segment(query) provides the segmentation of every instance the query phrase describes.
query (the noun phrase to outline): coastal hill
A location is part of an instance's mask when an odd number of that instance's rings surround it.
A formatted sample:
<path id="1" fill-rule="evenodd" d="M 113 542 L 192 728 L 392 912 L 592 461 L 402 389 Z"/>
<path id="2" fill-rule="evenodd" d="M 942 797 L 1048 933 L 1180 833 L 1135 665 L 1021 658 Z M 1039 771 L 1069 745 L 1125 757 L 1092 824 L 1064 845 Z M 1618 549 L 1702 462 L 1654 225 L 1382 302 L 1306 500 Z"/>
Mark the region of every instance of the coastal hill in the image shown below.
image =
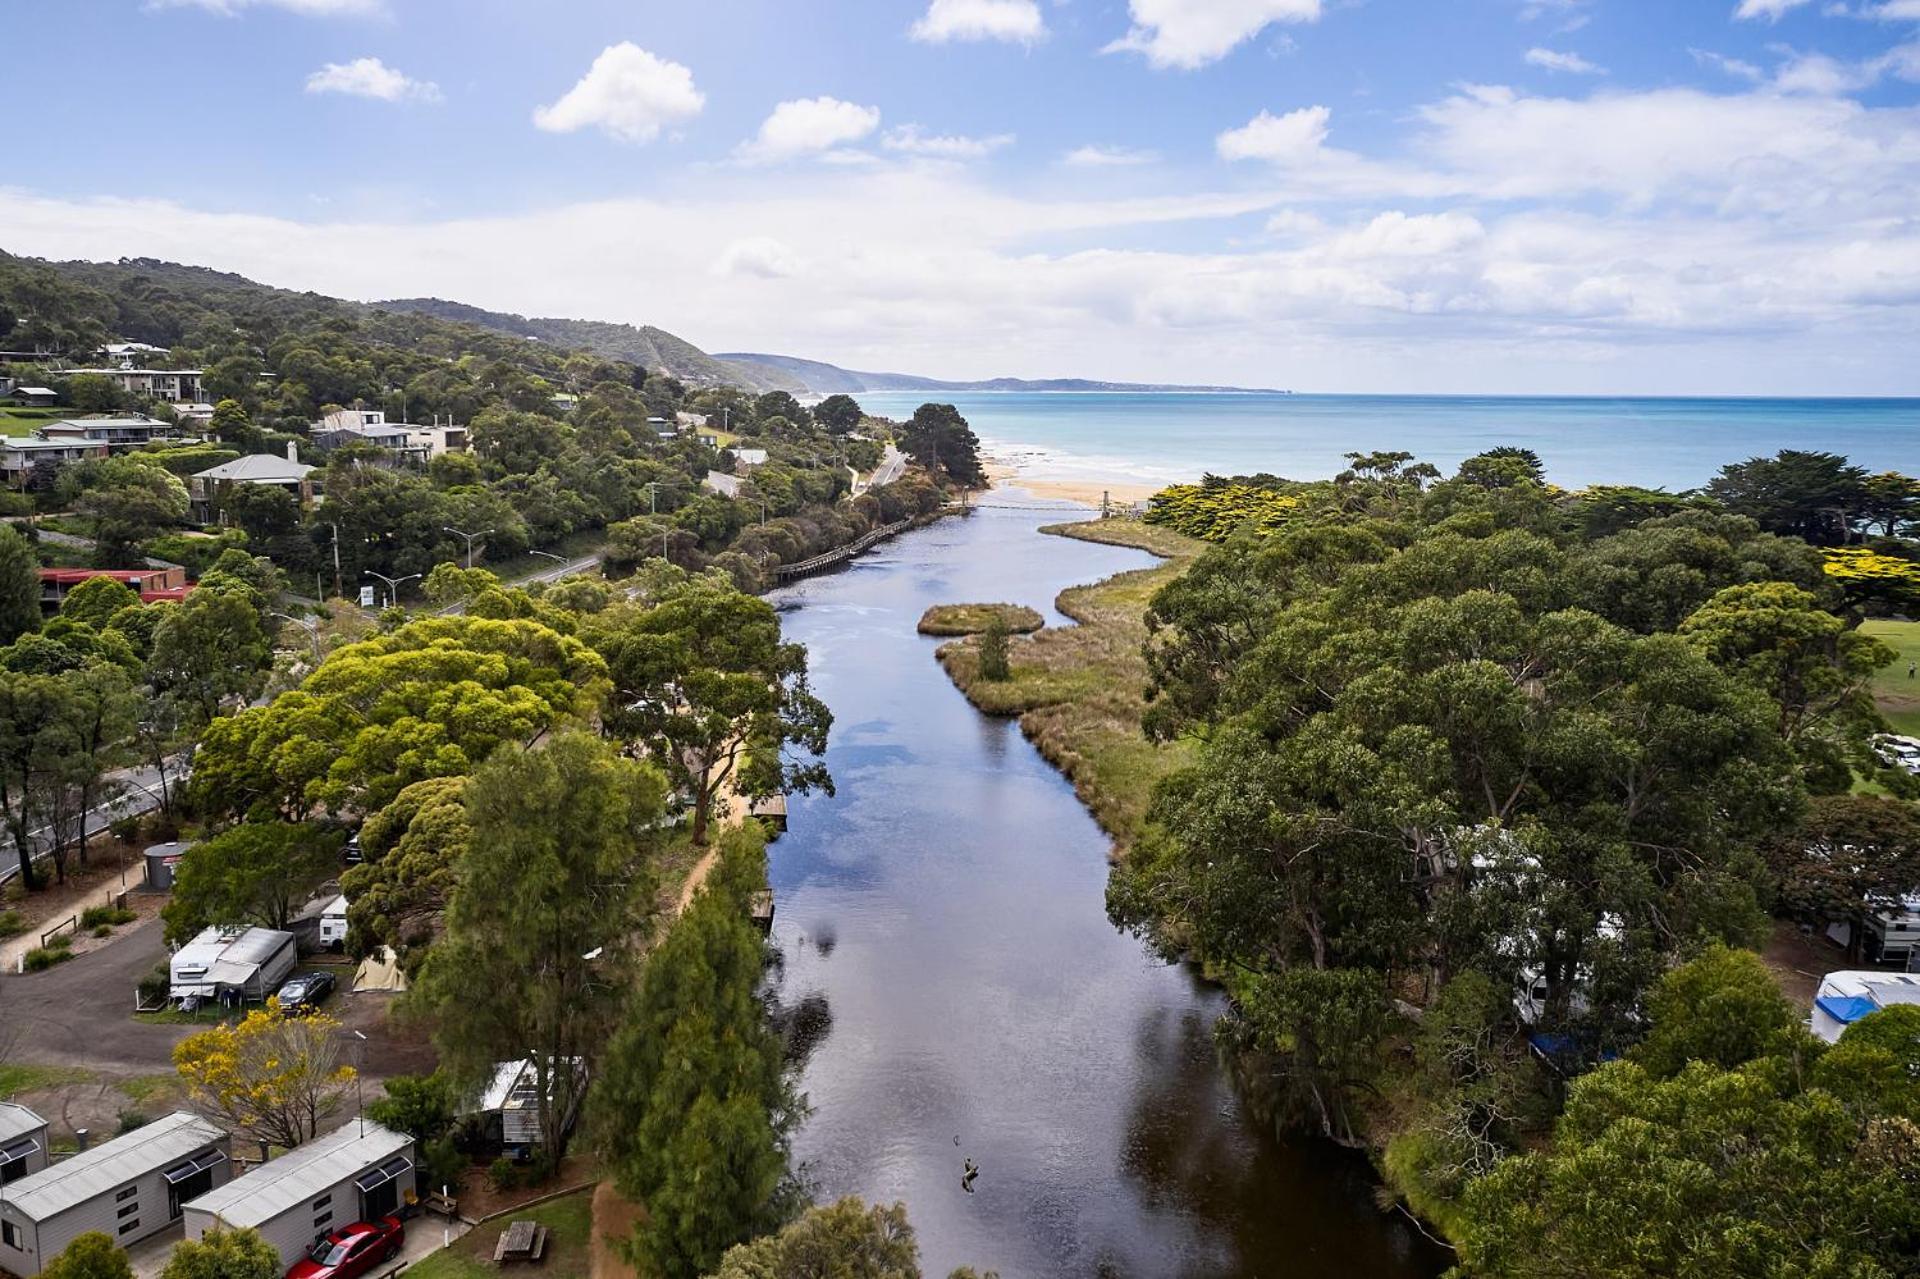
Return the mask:
<path id="1" fill-rule="evenodd" d="M 1172 392 L 1217 393 L 1247 392 L 1256 388 L 1197 385 L 1125 383 L 1069 378 L 1035 380 L 1006 377 L 970 381 L 937 379 L 907 374 L 850 370 L 825 362 L 775 354 L 730 352 L 716 354 L 715 358 L 737 368 L 760 370 L 767 376 L 783 376 L 799 383 L 806 392 L 818 394 L 877 392 Z"/>

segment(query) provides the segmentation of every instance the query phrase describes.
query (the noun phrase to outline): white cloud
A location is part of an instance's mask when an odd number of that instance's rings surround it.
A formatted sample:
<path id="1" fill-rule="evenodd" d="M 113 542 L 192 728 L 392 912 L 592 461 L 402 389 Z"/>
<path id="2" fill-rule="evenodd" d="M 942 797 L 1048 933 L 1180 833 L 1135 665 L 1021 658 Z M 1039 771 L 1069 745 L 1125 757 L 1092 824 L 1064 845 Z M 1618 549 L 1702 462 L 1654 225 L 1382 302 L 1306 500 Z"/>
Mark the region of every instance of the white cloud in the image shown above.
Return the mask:
<path id="1" fill-rule="evenodd" d="M 1920 0 L 1884 0 L 1884 2 L 1863 10 L 1864 15 L 1883 21 L 1920 21 Z"/>
<path id="2" fill-rule="evenodd" d="M 1577 54 L 1556 51 L 1540 47 L 1533 47 L 1524 54 L 1524 61 L 1529 65 L 1552 71 L 1588 75 L 1605 74 L 1604 69 Z"/>
<path id="3" fill-rule="evenodd" d="M 1314 22 L 1322 15 L 1322 0 L 1128 0 L 1133 25 L 1126 35 L 1106 46 L 1103 52 L 1131 51 L 1143 54 L 1151 65 L 1161 68 L 1194 69 L 1218 60 L 1272 24 Z"/>
<path id="4" fill-rule="evenodd" d="M 1069 151 L 1061 157 L 1061 163 L 1075 167 L 1126 167 L 1150 164 L 1159 158 L 1155 152 L 1106 144 L 1086 144 Z"/>
<path id="5" fill-rule="evenodd" d="M 347 16 L 374 16 L 386 13 L 385 0 L 147 0 L 147 7 L 153 9 L 180 8 L 198 8 L 225 16 L 237 16 L 241 11 L 251 8 L 273 8 L 305 16 L 322 17 Z"/>
<path id="6" fill-rule="evenodd" d="M 1764 73 L 1757 65 L 1712 51 L 1689 47 L 1688 52 L 1699 65 L 1720 71 L 1725 74 L 1752 82 L 1757 82 L 1764 78 Z"/>
<path id="7" fill-rule="evenodd" d="M 787 279 L 799 274 L 803 268 L 799 255 L 788 245 L 780 240 L 764 236 L 753 236 L 734 241 L 728 244 L 714 261 L 711 274 L 724 278 Z"/>
<path id="8" fill-rule="evenodd" d="M 1855 62 L 1844 61 L 1819 53 L 1794 53 L 1777 69 L 1773 86 L 1781 92 L 1831 96 L 1853 93 L 1869 87 L 1888 77 L 1909 81 L 1920 81 L 1920 39 L 1891 48 L 1879 56 Z"/>
<path id="9" fill-rule="evenodd" d="M 1047 31 L 1037 0 L 931 0 L 928 10 L 910 29 L 910 38 L 927 43 L 994 40 L 1030 44 L 1045 38 Z"/>
<path id="10" fill-rule="evenodd" d="M 1770 22 L 1777 22 L 1787 13 L 1806 4 L 1810 0 L 1741 0 L 1734 14 L 1734 18 L 1745 20 L 1764 19 Z"/>
<path id="11" fill-rule="evenodd" d="M 738 146 L 734 154 L 748 163 L 772 163 L 831 152 L 838 147 L 864 139 L 878 128 L 882 113 L 876 108 L 852 103 L 826 96 L 786 101 L 777 104 L 753 139 Z"/>
<path id="12" fill-rule="evenodd" d="M 936 159 L 957 160 L 979 159 L 1013 144 L 1015 137 L 1011 134 L 1001 134 L 982 137 L 929 134 L 913 123 L 891 129 L 882 139 L 882 147 L 899 153 Z"/>
<path id="13" fill-rule="evenodd" d="M 378 57 L 362 57 L 347 63 L 328 63 L 307 77 L 305 88 L 309 94 L 335 93 L 394 102 L 409 100 L 438 101 L 441 96 L 438 86 L 431 82 L 414 79 L 385 64 Z"/>
<path id="14" fill-rule="evenodd" d="M 1216 149 L 1221 158 L 1231 161 L 1258 160 L 1276 164 L 1297 164 L 1315 159 L 1321 151 L 1328 131 L 1330 109 L 1324 106 L 1313 106 L 1295 110 L 1277 117 L 1263 110 L 1246 125 L 1220 133 L 1216 140 Z"/>
<path id="15" fill-rule="evenodd" d="M 617 140 L 632 143 L 651 142 L 667 127 L 700 114 L 706 98 L 695 85 L 691 71 L 683 65 L 660 58 L 628 41 L 606 47 L 575 86 L 553 104 L 536 108 L 533 118 L 537 128 L 563 134 L 594 126 Z"/>

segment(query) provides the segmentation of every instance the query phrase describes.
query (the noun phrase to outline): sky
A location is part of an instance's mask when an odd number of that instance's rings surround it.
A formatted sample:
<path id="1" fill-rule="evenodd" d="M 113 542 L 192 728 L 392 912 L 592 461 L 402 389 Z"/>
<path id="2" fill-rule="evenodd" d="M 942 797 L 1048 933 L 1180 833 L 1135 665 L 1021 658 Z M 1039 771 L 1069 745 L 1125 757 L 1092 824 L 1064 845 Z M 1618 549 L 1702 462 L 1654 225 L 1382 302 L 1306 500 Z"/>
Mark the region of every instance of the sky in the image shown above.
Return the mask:
<path id="1" fill-rule="evenodd" d="M 46 108 L 17 115 L 0 181 L 0 250 L 52 258 L 165 257 L 360 300 L 431 294 L 504 311 L 657 324 L 709 350 L 777 351 L 858 368 L 951 377 L 1080 377 L 1358 392 L 1920 395 L 1920 0 L 0 0 L 8 98 Z"/>

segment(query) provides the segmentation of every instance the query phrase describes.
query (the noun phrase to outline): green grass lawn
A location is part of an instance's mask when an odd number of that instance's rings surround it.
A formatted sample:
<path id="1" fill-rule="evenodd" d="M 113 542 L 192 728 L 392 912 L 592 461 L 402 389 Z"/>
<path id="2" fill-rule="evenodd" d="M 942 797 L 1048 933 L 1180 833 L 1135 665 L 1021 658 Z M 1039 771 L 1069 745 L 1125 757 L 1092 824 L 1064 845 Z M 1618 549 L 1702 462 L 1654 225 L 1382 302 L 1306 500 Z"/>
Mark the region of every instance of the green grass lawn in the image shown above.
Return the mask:
<path id="1" fill-rule="evenodd" d="M 21 1064 L 0 1064 L 0 1100 L 26 1092 L 42 1090 L 85 1081 L 91 1077 L 89 1072 L 78 1067 L 25 1065 Z"/>
<path id="2" fill-rule="evenodd" d="M 0 407 L 0 436 L 26 436 L 50 422 L 61 420 L 74 415 L 74 411 L 69 409 L 48 409 Z"/>
<path id="3" fill-rule="evenodd" d="M 500 1236 L 514 1220 L 533 1220 L 548 1227 L 549 1234 L 543 1259 L 537 1266 L 516 1265 L 512 1270 L 545 1279 L 587 1279 L 591 1264 L 592 1190 L 584 1190 L 523 1211 L 514 1211 L 479 1226 L 448 1247 L 427 1256 L 408 1268 L 409 1279 L 495 1279 L 504 1269 L 491 1259 Z M 432 1223 L 418 1220 L 412 1228 L 432 1230 Z"/>
<path id="4" fill-rule="evenodd" d="M 1920 662 L 1920 622 L 1899 622 L 1884 620 L 1869 620 L 1862 625 L 1861 630 L 1896 649 L 1899 655 L 1894 663 L 1880 671 L 1872 682 L 1872 692 L 1879 708 L 1897 733 L 1920 735 L 1920 678 L 1908 678 L 1909 663 Z"/>

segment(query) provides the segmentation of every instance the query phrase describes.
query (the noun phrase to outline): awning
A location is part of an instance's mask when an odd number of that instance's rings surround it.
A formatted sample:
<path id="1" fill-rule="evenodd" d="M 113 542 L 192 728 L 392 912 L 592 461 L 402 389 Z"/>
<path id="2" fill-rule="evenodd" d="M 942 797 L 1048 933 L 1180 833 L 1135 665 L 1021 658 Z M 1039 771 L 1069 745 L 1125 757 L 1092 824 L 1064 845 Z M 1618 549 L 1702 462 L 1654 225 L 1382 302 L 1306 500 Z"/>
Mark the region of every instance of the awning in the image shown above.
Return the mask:
<path id="1" fill-rule="evenodd" d="M 1845 1024 L 1850 1024 L 1880 1010 L 1880 1005 L 1868 996 L 1843 996 L 1831 995 L 1818 997 L 1815 1004 L 1836 1021 Z"/>
<path id="2" fill-rule="evenodd" d="M 29 1137 L 0 1149 L 0 1164 L 10 1163 L 39 1152 L 41 1148 L 38 1139 Z"/>
<path id="3" fill-rule="evenodd" d="M 375 1168 L 363 1173 L 355 1179 L 355 1185 L 363 1193 L 368 1193 L 394 1180 L 408 1171 L 413 1167 L 412 1162 L 404 1156 L 398 1156 Z"/>
<path id="4" fill-rule="evenodd" d="M 168 1184 L 177 1184 L 227 1161 L 227 1155 L 216 1149 L 204 1153 L 192 1159 L 168 1169 L 162 1175 Z"/>

